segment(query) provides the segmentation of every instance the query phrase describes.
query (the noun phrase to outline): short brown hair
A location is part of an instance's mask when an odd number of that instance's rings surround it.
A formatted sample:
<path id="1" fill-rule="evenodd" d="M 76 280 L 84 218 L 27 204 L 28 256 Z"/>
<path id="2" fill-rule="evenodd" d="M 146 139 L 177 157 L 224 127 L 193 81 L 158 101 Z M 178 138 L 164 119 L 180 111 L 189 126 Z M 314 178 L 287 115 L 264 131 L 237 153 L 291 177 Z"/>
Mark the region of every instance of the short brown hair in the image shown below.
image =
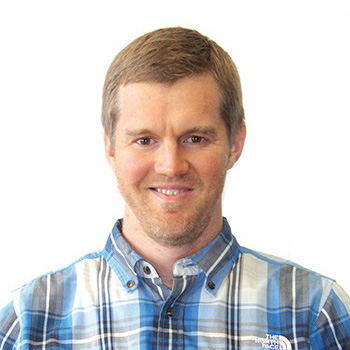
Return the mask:
<path id="1" fill-rule="evenodd" d="M 151 81 L 149 82 L 172 83 L 181 78 L 196 74 L 211 73 L 220 88 L 222 97 L 221 108 L 221 115 L 225 123 L 229 139 L 231 140 L 244 123 L 244 112 L 242 102 L 241 86 L 238 72 L 234 63 L 230 57 L 218 44 L 194 30 L 178 27 L 171 27 L 157 30 L 146 34 L 136 39 L 123 49 L 115 58 L 111 64 L 106 75 L 103 92 L 102 115 L 102 123 L 105 131 L 113 144 L 116 123 L 118 119 L 118 95 L 119 87 L 129 83 Z"/>

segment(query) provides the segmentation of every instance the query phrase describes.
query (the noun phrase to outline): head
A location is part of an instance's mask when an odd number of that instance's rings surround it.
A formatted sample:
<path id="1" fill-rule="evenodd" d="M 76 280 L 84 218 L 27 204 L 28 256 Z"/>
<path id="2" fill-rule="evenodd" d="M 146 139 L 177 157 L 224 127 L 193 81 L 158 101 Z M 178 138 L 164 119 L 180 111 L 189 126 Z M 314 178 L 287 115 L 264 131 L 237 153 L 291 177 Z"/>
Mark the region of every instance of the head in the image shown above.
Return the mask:
<path id="1" fill-rule="evenodd" d="M 119 115 L 118 96 L 120 87 L 129 83 L 144 82 L 155 82 L 171 84 L 182 78 L 207 73 L 212 75 L 219 87 L 221 94 L 221 100 L 220 113 L 226 127 L 228 139 L 231 142 L 244 123 L 244 114 L 240 81 L 235 65 L 230 57 L 218 44 L 194 30 L 178 27 L 170 27 L 157 30 L 146 34 L 133 41 L 118 54 L 110 65 L 106 76 L 103 93 L 102 121 L 105 132 L 114 145 L 115 130 Z"/>
<path id="2" fill-rule="evenodd" d="M 164 246 L 182 246 L 209 242 L 220 230 L 222 221 L 221 199 L 226 173 L 239 158 L 244 144 L 245 130 L 240 83 L 237 71 L 230 57 L 217 44 L 193 30 L 178 28 L 167 28 L 155 31 L 138 38 L 118 54 L 108 70 L 104 88 L 102 118 L 105 130 L 106 156 L 116 176 L 119 189 L 125 200 L 123 232 L 129 242 L 139 242 L 142 235 Z M 132 237 L 140 228 L 141 236 Z"/>

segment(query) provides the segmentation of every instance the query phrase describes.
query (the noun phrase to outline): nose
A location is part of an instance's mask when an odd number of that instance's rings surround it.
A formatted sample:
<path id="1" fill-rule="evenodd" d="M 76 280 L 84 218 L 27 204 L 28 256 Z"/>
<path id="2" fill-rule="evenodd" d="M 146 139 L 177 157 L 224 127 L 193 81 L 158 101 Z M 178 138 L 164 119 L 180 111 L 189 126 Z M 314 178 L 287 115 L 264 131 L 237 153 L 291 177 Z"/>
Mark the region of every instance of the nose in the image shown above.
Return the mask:
<path id="1" fill-rule="evenodd" d="M 176 142 L 164 142 L 164 144 L 160 146 L 155 156 L 156 157 L 155 162 L 155 172 L 169 177 L 173 177 L 178 175 L 182 175 L 187 173 L 189 169 L 189 164 L 187 160 L 183 150 L 180 149 Z"/>

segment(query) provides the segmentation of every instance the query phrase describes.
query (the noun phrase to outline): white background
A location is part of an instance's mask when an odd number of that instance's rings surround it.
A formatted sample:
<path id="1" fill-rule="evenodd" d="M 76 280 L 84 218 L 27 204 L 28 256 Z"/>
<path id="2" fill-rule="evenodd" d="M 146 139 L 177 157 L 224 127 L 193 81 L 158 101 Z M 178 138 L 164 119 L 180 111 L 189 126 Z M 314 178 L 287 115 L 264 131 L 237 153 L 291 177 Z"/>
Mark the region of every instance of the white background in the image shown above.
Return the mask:
<path id="1" fill-rule="evenodd" d="M 86 253 L 102 248 L 115 220 L 123 215 L 123 205 L 104 155 L 100 117 L 102 85 L 107 67 L 117 52 L 137 36 L 159 27 L 179 25 L 196 29 L 218 42 L 234 59 L 240 72 L 243 88 L 248 136 L 242 158 L 229 174 L 224 199 L 224 211 L 239 242 L 249 248 L 284 257 L 335 279 L 350 293 L 349 259 L 350 131 L 349 85 L 350 81 L 350 1 L 284 1 L 195 1 L 87 1 L 61 0 L 1 1 L 0 6 L 0 161 L 0 227 L 1 243 L 0 266 L 0 304 L 5 303 L 11 290 L 48 271 L 63 267 Z"/>

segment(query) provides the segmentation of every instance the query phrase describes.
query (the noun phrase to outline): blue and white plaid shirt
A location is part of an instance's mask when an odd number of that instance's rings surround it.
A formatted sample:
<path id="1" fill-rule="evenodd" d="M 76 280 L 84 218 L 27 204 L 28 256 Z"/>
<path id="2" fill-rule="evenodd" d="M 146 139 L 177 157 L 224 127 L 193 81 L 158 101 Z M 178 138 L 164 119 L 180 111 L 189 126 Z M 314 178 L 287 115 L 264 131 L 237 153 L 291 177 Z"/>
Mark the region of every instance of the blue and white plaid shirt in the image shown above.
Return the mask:
<path id="1" fill-rule="evenodd" d="M 17 349 L 134 349 L 187 349 L 248 349 L 310 349 L 317 350 L 350 349 L 350 299 L 334 281 L 289 262 L 240 247 L 232 234 L 225 219 L 223 230 L 209 245 L 187 258 L 179 260 L 174 267 L 174 282 L 172 291 L 164 286 L 154 268 L 134 252 L 122 237 L 119 228 L 122 222 L 116 224 L 103 250 L 84 257 L 65 269 L 42 276 L 14 292 L 13 301 L 0 312 L 0 350 Z"/>

